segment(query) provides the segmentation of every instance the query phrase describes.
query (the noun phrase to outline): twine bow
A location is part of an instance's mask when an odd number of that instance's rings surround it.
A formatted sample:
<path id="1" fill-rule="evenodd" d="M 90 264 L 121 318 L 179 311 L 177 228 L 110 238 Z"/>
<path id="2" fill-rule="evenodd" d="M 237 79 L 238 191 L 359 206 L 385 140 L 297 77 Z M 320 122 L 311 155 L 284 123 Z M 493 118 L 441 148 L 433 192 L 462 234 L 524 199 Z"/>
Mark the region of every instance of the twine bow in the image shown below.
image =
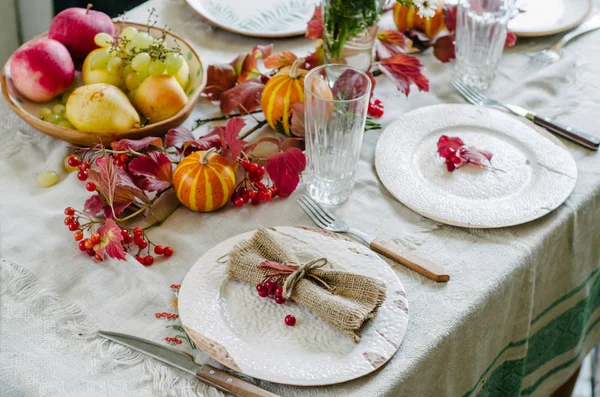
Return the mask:
<path id="1" fill-rule="evenodd" d="M 334 293 L 334 288 L 330 287 L 327 283 L 317 276 L 311 273 L 314 270 L 325 266 L 328 262 L 326 258 L 320 258 L 295 266 L 294 264 L 289 262 L 284 264 L 268 261 L 261 262 L 258 266 L 260 268 L 269 268 L 277 271 L 278 272 L 266 276 L 265 280 L 277 277 L 281 280 L 285 280 L 283 284 L 283 297 L 289 300 L 295 287 L 302 278 L 308 277 L 322 284 L 329 292 Z"/>

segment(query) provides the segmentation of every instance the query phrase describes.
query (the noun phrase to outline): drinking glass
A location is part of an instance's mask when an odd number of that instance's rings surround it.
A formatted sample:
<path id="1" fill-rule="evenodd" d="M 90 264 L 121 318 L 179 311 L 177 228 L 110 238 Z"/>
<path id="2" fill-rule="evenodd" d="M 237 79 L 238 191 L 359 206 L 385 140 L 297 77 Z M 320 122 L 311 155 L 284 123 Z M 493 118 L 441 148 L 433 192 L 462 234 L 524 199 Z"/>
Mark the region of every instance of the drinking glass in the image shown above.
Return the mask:
<path id="1" fill-rule="evenodd" d="M 474 88 L 481 90 L 487 89 L 494 77 L 497 63 L 503 51 L 507 33 L 507 24 L 513 15 L 514 7 L 514 0 L 460 0 L 457 15 L 456 40 L 455 44 L 456 48 L 455 77 L 464 83 Z"/>
<path id="2" fill-rule="evenodd" d="M 312 70 L 305 76 L 305 111 L 306 151 L 308 163 L 308 194 L 317 201 L 325 205 L 337 205 L 348 199 L 353 186 L 353 179 L 361 148 L 371 88 L 371 81 L 365 73 L 348 65 L 326 64 Z"/>

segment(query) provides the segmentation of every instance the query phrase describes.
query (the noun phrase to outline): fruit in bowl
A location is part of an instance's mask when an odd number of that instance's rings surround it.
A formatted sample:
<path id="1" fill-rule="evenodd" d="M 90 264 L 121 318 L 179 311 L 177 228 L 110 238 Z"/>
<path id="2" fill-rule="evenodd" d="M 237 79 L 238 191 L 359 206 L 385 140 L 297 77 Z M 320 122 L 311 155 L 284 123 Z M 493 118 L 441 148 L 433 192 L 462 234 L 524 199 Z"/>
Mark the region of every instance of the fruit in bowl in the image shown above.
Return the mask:
<path id="1" fill-rule="evenodd" d="M 137 90 L 135 94 L 133 102 L 137 109 L 147 118 L 152 122 L 162 121 L 171 117 L 178 113 L 188 102 L 188 98 L 175 77 L 167 74 L 161 74 L 163 75 L 151 76 L 144 80 Z"/>
<path id="2" fill-rule="evenodd" d="M 27 98 L 35 102 L 45 102 L 62 93 L 71 86 L 74 76 L 74 65 L 67 49 L 60 42 L 49 39 L 39 39 L 21 46 L 12 56 L 9 62 L 13 82 L 17 89 Z"/>
<path id="3" fill-rule="evenodd" d="M 91 3 L 86 9 L 77 7 L 68 8 L 62 11 L 53 18 L 49 28 L 48 37 L 60 42 L 68 49 L 77 68 L 81 67 L 82 63 L 89 53 L 98 47 L 94 40 L 96 34 L 104 32 L 114 37 L 115 31 L 115 27 L 113 22 L 109 16 L 103 12 L 91 10 Z"/>

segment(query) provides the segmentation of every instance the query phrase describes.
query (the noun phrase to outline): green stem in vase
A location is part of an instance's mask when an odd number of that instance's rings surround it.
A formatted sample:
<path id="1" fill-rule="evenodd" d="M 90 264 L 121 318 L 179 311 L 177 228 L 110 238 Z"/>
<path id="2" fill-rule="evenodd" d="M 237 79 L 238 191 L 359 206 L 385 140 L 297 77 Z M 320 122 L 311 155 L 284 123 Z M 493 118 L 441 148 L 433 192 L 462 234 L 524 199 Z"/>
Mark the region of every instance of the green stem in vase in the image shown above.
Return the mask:
<path id="1" fill-rule="evenodd" d="M 345 44 L 350 37 L 357 36 L 364 32 L 367 28 L 376 24 L 379 17 L 380 10 L 378 4 L 380 0 L 323 0 L 323 18 L 325 29 L 323 40 L 325 49 L 332 58 L 340 58 Z"/>

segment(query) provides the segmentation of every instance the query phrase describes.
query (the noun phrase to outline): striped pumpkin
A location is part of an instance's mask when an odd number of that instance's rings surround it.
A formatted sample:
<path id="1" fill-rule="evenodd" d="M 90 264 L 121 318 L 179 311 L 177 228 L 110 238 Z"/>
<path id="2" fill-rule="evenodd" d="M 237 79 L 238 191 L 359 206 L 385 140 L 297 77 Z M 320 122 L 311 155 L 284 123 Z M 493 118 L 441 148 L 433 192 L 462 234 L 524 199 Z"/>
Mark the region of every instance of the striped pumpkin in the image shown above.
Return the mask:
<path id="1" fill-rule="evenodd" d="M 202 212 L 208 212 L 213 211 L 225 205 L 231 197 L 235 184 L 235 174 L 233 168 L 226 159 L 213 149 L 206 151 L 197 151 L 184 158 L 175 169 L 173 176 L 173 185 L 179 200 L 183 205 L 192 210 Z"/>
<path id="2" fill-rule="evenodd" d="M 394 4 L 393 13 L 394 21 L 399 31 L 404 32 L 413 29 L 423 32 L 428 38 L 432 39 L 445 27 L 443 13 L 444 4 L 443 0 L 437 2 L 437 8 L 433 17 L 429 18 L 420 17 L 417 13 L 417 8 L 414 6 L 404 6 L 397 2 Z"/>
<path id="3" fill-rule="evenodd" d="M 304 78 L 307 72 L 299 67 L 305 62 L 304 58 L 297 58 L 291 67 L 284 68 L 270 79 L 265 86 L 262 95 L 262 110 L 271 128 L 279 132 L 290 136 L 291 132 L 290 128 L 291 124 L 291 109 L 293 104 L 304 102 Z"/>

